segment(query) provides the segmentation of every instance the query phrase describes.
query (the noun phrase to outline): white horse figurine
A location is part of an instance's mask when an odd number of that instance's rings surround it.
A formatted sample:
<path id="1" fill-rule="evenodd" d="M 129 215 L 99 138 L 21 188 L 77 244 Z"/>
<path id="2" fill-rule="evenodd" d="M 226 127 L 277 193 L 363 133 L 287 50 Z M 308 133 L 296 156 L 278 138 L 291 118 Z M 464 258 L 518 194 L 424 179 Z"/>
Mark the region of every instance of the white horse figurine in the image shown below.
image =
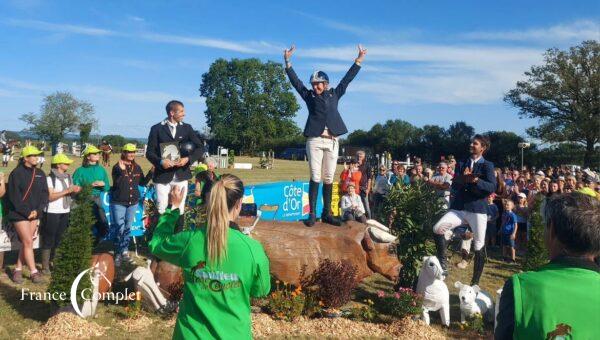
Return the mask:
<path id="1" fill-rule="evenodd" d="M 165 307 L 168 304 L 167 300 L 160 291 L 157 284 L 154 279 L 154 276 L 150 269 L 151 260 L 147 260 L 147 267 L 138 267 L 131 272 L 123 281 L 128 281 L 133 278 L 136 289 L 142 293 L 142 300 L 151 307 L 158 311 Z"/>
<path id="2" fill-rule="evenodd" d="M 446 326 L 450 326 L 450 315 L 449 292 L 447 285 L 442 281 L 445 279 L 442 268 L 436 256 L 427 256 L 423 258 L 423 263 L 419 274 L 417 288 L 417 293 L 423 295 L 423 318 L 426 324 L 430 325 L 429 311 L 439 311 L 442 323 Z"/>
<path id="3" fill-rule="evenodd" d="M 467 317 L 471 317 L 478 312 L 485 320 L 492 321 L 494 317 L 494 304 L 490 295 L 480 289 L 478 285 L 471 286 L 463 284 L 459 281 L 455 282 L 455 287 L 460 289 L 459 294 L 461 317 L 461 322 L 465 323 Z"/>

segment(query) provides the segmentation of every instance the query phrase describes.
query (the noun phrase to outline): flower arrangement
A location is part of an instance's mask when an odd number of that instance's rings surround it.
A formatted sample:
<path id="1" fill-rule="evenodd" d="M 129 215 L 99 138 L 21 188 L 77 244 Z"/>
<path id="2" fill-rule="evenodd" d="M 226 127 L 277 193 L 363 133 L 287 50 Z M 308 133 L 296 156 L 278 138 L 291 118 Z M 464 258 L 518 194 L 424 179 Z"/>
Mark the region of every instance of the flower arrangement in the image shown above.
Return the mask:
<path id="1" fill-rule="evenodd" d="M 398 291 L 391 294 L 387 294 L 381 290 L 377 292 L 379 309 L 384 313 L 398 318 L 402 318 L 413 315 L 420 315 L 422 312 L 422 296 L 421 296 L 408 288 L 400 288 Z"/>
<path id="2" fill-rule="evenodd" d="M 302 292 L 302 286 L 300 285 L 293 290 L 291 290 L 292 286 L 284 282 L 282 287 L 278 279 L 276 282 L 276 290 L 272 292 L 268 298 L 268 302 L 265 308 L 271 314 L 273 318 L 281 320 L 293 321 L 303 313 L 307 296 Z"/>
<path id="3" fill-rule="evenodd" d="M 377 312 L 374 307 L 374 302 L 370 299 L 363 300 L 365 305 L 354 307 L 350 309 L 350 318 L 356 320 L 368 322 L 372 322 L 376 320 L 379 316 Z"/>

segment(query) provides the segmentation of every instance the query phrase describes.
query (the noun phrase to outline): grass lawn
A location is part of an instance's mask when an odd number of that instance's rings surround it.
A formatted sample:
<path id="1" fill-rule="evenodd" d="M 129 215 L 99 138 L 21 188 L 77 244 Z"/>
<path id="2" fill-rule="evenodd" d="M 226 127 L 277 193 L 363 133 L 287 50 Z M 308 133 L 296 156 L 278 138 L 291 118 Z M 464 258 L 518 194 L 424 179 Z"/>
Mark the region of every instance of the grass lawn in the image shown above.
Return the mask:
<path id="1" fill-rule="evenodd" d="M 46 278 L 44 284 L 34 285 L 26 278 L 24 284 L 20 286 L 15 285 L 6 277 L 0 277 L 0 339 L 9 338 L 21 338 L 25 331 L 40 326 L 51 316 L 55 309 L 49 302 L 22 300 L 22 289 L 28 289 L 33 292 L 44 292 L 50 279 Z M 99 305 L 97 317 L 93 321 L 107 328 L 105 339 L 151 338 L 156 339 L 170 339 L 173 328 L 173 319 L 167 319 L 148 313 L 144 313 L 150 320 L 149 325 L 130 332 L 123 323 L 127 321 L 123 305 L 106 304 Z M 232 173 L 237 175 L 247 184 L 288 180 L 308 180 L 308 167 L 307 162 L 276 160 L 274 169 L 270 170 L 258 169 L 258 158 L 237 157 L 235 162 L 252 162 L 257 169 L 253 170 L 239 170 L 219 169 L 218 173 Z M 503 286 L 504 281 L 511 275 L 518 271 L 519 266 L 506 264 L 501 261 L 499 252 L 492 250 L 481 280 L 481 287 L 495 298 L 495 291 Z M 454 286 L 455 281 L 469 283 L 472 271 L 472 261 L 468 268 L 463 270 L 457 268 L 455 264 L 461 259 L 455 254 L 450 262 L 452 266 L 447 282 L 451 295 L 451 322 L 460 321 L 458 291 Z M 379 289 L 391 291 L 393 283 L 378 275 L 374 275 L 364 281 L 355 292 L 354 300 L 358 303 L 368 298 L 374 299 Z M 445 331 L 450 338 L 464 338 L 465 334 L 451 328 Z M 440 319 L 438 313 L 430 313 L 433 327 L 440 327 Z M 8 253 L 4 262 L 11 267 L 15 259 L 15 253 Z M 125 289 L 126 284 L 115 279 L 113 289 L 117 291 Z M 139 162 L 146 171 L 150 166 L 146 160 L 140 158 Z M 3 169 L 6 173 L 13 168 L 16 162 L 10 162 L 11 167 Z M 49 172 L 49 156 L 43 170 Z M 72 170 L 79 166 L 81 161 L 79 159 L 73 164 Z M 112 163 L 116 162 L 117 156 L 113 156 Z M 492 328 L 488 324 L 488 336 Z M 342 166 L 338 166 L 338 177 Z M 139 258 L 139 264 L 143 263 L 143 258 Z M 25 277 L 29 273 L 25 269 Z M 124 277 L 125 271 L 119 277 Z"/>
<path id="2" fill-rule="evenodd" d="M 25 284 L 18 286 L 14 284 L 7 278 L 0 278 L 0 339 L 9 338 L 20 338 L 23 333 L 32 328 L 41 326 L 51 316 L 55 309 L 50 303 L 41 301 L 21 300 L 21 289 L 28 289 L 33 292 L 44 292 L 47 286 L 47 278 L 43 285 L 33 285 L 29 280 L 25 279 Z M 154 314 L 143 312 L 150 320 L 149 324 L 141 329 L 128 332 L 124 325 L 128 322 L 123 305 L 106 304 L 99 304 L 97 317 L 92 320 L 102 326 L 107 326 L 105 339 L 125 339 L 136 338 L 171 339 L 173 327 L 172 317 L 166 319 Z M 495 297 L 495 291 L 500 288 L 508 277 L 518 271 L 518 266 L 505 264 L 497 259 L 499 254 L 492 252 L 491 257 L 485 268 L 481 283 L 482 288 Z M 453 285 L 456 280 L 469 284 L 472 271 L 472 263 L 467 269 L 461 270 L 453 265 L 461 259 L 456 255 L 450 260 L 453 266 L 446 281 L 450 291 L 451 315 L 451 323 L 460 321 L 460 314 L 458 296 L 458 291 Z M 375 299 L 377 290 L 391 291 L 393 283 L 376 273 L 367 279 L 356 289 L 353 300 L 359 303 L 365 299 Z M 470 337 L 452 327 L 444 330 L 449 338 L 463 338 Z M 439 314 L 435 312 L 430 314 L 432 326 L 442 329 Z M 127 284 L 115 280 L 113 289 L 122 291 Z M 489 336 L 492 326 L 488 325 L 487 330 Z"/>
<path id="3" fill-rule="evenodd" d="M 235 175 L 242 179 L 245 184 L 254 184 L 267 182 L 286 181 L 308 181 L 309 177 L 309 172 L 308 163 L 304 161 L 275 160 L 273 169 L 261 169 L 259 163 L 259 158 L 253 157 L 235 157 L 236 163 L 253 163 L 253 170 L 227 169 L 217 169 L 218 174 L 230 173 Z M 138 157 L 137 162 L 142 168 L 145 173 L 151 168 L 151 164 L 143 157 Z M 70 167 L 69 172 L 73 173 L 77 168 L 81 166 L 81 157 L 68 156 L 75 161 Z M 4 172 L 7 176 L 16 167 L 17 161 L 11 161 L 8 167 L 4 168 L 0 167 L 0 172 Z M 50 172 L 51 156 L 46 152 L 46 161 L 41 169 L 47 174 Z M 111 157 L 111 167 L 118 161 L 120 155 L 114 153 Z M 337 165 L 335 178 L 338 179 L 343 169 L 343 165 Z M 108 167 L 106 169 L 110 176 L 111 168 Z"/>

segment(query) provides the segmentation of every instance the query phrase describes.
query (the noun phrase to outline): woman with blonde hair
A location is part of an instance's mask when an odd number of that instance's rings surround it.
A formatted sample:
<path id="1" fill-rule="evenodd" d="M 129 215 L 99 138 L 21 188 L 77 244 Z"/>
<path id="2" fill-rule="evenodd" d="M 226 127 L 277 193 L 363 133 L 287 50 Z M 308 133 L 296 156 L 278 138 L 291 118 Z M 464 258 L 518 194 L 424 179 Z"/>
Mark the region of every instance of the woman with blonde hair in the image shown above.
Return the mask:
<path id="1" fill-rule="evenodd" d="M 224 175 L 212 186 L 207 211 L 207 223 L 205 227 L 174 233 L 180 215 L 179 206 L 184 198 L 185 189 L 173 188 L 169 195 L 169 205 L 159 221 L 149 246 L 152 253 L 159 258 L 182 268 L 184 280 L 183 298 L 180 304 L 176 325 L 173 336 L 174 339 L 220 339 L 224 338 L 237 339 L 251 339 L 250 297 L 266 296 L 270 290 L 269 261 L 260 243 L 242 233 L 235 222 L 241 210 L 244 187 L 240 179 L 232 175 Z"/>

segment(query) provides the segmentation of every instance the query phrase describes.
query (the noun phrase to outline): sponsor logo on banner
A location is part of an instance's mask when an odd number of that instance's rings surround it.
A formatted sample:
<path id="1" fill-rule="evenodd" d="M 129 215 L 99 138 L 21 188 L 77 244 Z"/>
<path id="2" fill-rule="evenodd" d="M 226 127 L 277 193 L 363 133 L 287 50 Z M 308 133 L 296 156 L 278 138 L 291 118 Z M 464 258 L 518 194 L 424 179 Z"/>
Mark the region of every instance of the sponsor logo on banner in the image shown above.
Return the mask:
<path id="1" fill-rule="evenodd" d="M 274 182 L 249 186 L 245 188 L 243 203 L 255 203 L 260 211 L 261 205 L 276 206 L 279 208 L 273 211 L 263 211 L 261 219 L 270 220 L 297 221 L 306 218 L 310 211 L 308 191 L 309 191 L 309 182 Z M 332 204 L 334 214 L 339 214 L 339 208 L 337 208 L 339 201 L 339 195 L 337 189 L 337 183 L 335 183 Z M 317 216 L 321 213 L 323 204 L 322 199 L 322 191 L 320 187 L 317 202 Z"/>

